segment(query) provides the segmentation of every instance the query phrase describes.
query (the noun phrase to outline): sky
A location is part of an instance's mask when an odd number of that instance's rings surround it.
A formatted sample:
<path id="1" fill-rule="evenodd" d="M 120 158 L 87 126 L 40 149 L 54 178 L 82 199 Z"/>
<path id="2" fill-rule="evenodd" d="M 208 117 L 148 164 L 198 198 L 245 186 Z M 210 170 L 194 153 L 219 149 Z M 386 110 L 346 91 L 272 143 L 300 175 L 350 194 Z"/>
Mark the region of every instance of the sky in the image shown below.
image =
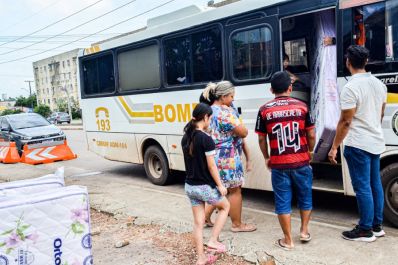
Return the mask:
<path id="1" fill-rule="evenodd" d="M 32 63 L 73 49 L 90 47 L 92 43 L 143 27 L 146 23 L 147 19 L 171 12 L 189 5 L 195 4 L 199 6 L 206 6 L 209 0 L 82 0 L 0 0 L 0 100 L 2 94 L 7 94 L 8 97 L 29 96 L 27 80 L 34 80 Z M 126 19 L 147 11 L 156 8 L 150 12 L 105 31 L 70 44 L 68 43 L 82 38 L 106 28 Z M 103 15 L 115 8 L 127 4 L 127 5 L 109 14 Z M 99 18 L 84 25 L 78 26 L 97 17 Z M 54 50 L 48 51 L 59 46 L 63 46 Z M 163 7 L 155 8 L 163 4 Z M 34 91 L 34 81 L 32 87 Z"/>

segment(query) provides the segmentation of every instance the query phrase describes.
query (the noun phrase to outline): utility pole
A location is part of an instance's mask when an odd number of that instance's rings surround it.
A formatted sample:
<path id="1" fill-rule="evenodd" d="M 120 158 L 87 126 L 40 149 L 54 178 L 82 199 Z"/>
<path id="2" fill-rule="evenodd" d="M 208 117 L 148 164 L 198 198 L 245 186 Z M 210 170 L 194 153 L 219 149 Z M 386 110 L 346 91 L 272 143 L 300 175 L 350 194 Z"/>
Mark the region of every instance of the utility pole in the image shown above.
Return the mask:
<path id="1" fill-rule="evenodd" d="M 33 96 L 32 95 L 32 92 L 31 83 L 35 81 L 27 80 L 25 81 L 23 81 L 29 84 L 29 97 Z M 31 107 L 33 112 L 33 102 L 31 102 Z"/>

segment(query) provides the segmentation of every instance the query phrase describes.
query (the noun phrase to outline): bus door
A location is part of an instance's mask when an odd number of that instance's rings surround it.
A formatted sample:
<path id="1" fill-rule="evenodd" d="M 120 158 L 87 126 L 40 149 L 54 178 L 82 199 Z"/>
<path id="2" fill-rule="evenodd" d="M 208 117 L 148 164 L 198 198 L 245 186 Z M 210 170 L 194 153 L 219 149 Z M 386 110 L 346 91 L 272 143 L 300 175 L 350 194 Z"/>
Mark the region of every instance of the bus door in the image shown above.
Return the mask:
<path id="1" fill-rule="evenodd" d="M 316 128 L 316 144 L 314 150 L 312 167 L 314 175 L 313 188 L 317 190 L 323 190 L 344 193 L 345 185 L 341 163 L 341 155 L 338 156 L 339 165 L 331 165 L 328 160 L 328 154 L 333 142 L 340 113 L 339 100 L 339 92 L 337 79 L 336 10 L 334 6 L 281 18 L 281 32 L 282 40 L 280 44 L 282 56 L 281 60 L 282 64 L 281 69 L 287 71 L 291 77 L 293 88 L 291 96 L 306 103 L 311 113 L 312 120 Z"/>

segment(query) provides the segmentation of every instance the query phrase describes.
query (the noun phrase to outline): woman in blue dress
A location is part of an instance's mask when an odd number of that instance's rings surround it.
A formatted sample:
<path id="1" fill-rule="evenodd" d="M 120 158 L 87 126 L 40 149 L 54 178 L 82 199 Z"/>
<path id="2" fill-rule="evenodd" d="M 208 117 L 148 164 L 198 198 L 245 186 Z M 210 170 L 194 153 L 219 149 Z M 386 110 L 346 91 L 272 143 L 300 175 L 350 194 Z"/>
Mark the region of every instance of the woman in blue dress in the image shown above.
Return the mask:
<path id="1" fill-rule="evenodd" d="M 215 143 L 216 149 L 215 159 L 219 172 L 221 180 L 228 191 L 228 199 L 231 205 L 229 214 L 231 218 L 232 224 L 231 231 L 236 232 L 250 232 L 256 230 L 256 226 L 252 224 L 248 224 L 242 223 L 241 217 L 242 213 L 242 196 L 241 189 L 244 182 L 244 172 L 240 152 L 235 145 L 237 137 L 244 138 L 248 135 L 248 130 L 240 121 L 235 110 L 231 107 L 234 99 L 235 89 L 233 85 L 228 81 L 222 81 L 218 83 L 209 83 L 201 96 L 201 101 L 212 106 L 213 114 L 210 126 L 211 131 L 211 135 Z M 206 224 L 212 227 L 211 217 L 214 207 L 208 205 L 206 208 Z"/>

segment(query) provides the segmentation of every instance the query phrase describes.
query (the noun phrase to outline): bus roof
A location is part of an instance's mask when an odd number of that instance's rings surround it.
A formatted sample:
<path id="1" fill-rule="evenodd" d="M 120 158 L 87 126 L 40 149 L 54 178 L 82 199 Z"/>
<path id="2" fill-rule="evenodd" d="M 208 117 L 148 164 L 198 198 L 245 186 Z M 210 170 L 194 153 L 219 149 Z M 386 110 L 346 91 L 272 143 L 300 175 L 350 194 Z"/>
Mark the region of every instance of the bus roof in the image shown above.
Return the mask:
<path id="1" fill-rule="evenodd" d="M 292 0 L 241 0 L 218 8 L 210 7 L 206 7 L 202 8 L 196 5 L 192 5 L 148 20 L 146 27 L 124 34 L 114 38 L 96 43 L 93 44 L 91 48 L 85 49 L 85 54 L 96 52 L 109 49 L 116 47 L 125 45 L 165 34 L 177 31 L 194 26 L 197 26 L 209 22 L 218 20 L 227 17 L 270 6 L 280 3 L 290 1 Z"/>

